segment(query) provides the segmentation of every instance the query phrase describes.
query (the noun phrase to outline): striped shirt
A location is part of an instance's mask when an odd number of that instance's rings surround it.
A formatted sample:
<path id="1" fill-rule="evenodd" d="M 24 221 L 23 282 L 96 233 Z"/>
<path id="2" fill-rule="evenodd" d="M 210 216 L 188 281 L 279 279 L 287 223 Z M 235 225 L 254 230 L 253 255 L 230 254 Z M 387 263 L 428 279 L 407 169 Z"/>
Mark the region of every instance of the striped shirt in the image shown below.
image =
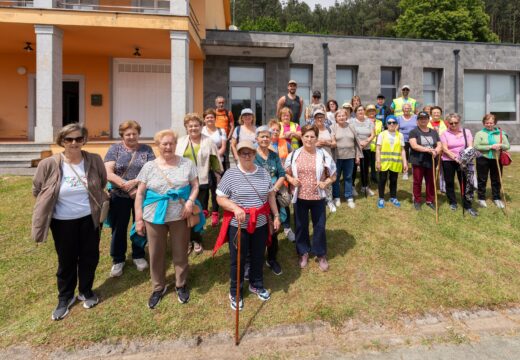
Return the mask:
<path id="1" fill-rule="evenodd" d="M 268 172 L 262 167 L 256 166 L 256 170 L 251 173 L 244 173 L 237 167 L 228 169 L 224 174 L 217 188 L 217 195 L 226 197 L 242 208 L 246 209 L 251 208 L 258 208 L 268 201 L 268 195 L 272 188 L 271 178 Z M 258 216 L 256 228 L 258 228 L 267 224 L 267 219 L 265 215 Z M 246 221 L 240 226 L 246 229 L 250 216 L 246 214 Z M 236 227 L 239 225 L 234 217 L 230 224 Z"/>

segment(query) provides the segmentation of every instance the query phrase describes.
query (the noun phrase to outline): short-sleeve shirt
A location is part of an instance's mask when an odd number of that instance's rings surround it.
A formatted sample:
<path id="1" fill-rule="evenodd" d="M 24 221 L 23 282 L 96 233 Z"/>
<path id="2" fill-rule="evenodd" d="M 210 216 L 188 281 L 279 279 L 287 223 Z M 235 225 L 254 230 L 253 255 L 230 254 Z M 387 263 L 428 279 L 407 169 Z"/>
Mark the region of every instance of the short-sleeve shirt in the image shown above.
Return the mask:
<path id="1" fill-rule="evenodd" d="M 87 183 L 87 179 L 84 168 L 84 159 L 78 164 L 69 164 L 62 160 L 62 174 L 59 194 L 52 217 L 59 220 L 67 220 L 78 219 L 91 214 L 91 209 L 89 199 L 89 193 L 83 184 Z M 70 167 L 74 167 L 75 173 Z"/>
<path id="2" fill-rule="evenodd" d="M 134 153 L 134 152 L 128 149 L 121 143 L 118 143 L 111 145 L 104 159 L 104 162 L 108 162 L 115 161 L 114 173 L 121 178 L 124 173 L 124 180 L 131 180 L 135 179 L 141 170 L 144 164 L 156 158 L 151 147 L 145 144 L 140 144 L 138 148 L 137 148 L 134 159 L 131 165 L 130 162 Z M 110 192 L 120 197 L 130 198 L 127 192 L 115 187 Z M 129 163 L 130 167 L 128 169 Z"/>
<path id="3" fill-rule="evenodd" d="M 344 127 L 339 126 L 337 123 L 331 127 L 335 135 L 336 141 L 336 155 L 337 159 L 352 159 L 356 157 L 355 134 L 355 129 L 352 124 L 348 124 Z"/>
<path id="4" fill-rule="evenodd" d="M 239 142 L 247 140 L 251 141 L 254 144 L 256 144 L 256 136 L 255 132 L 251 133 L 246 130 L 245 132 L 244 129 L 246 129 L 242 126 L 236 126 L 231 137 Z M 238 129 L 240 129 L 240 133 L 238 136 Z"/>
<path id="5" fill-rule="evenodd" d="M 194 164 L 191 160 L 184 158 L 180 158 L 178 165 L 174 167 L 161 169 L 154 160 L 145 164 L 137 177 L 139 181 L 145 184 L 147 189 L 150 189 L 159 194 L 164 194 L 171 188 L 161 172 L 162 171 L 174 188 L 178 189 L 189 185 L 191 181 L 197 177 L 197 170 Z M 181 219 L 183 206 L 179 201 L 174 201 L 169 199 L 165 222 L 177 221 Z M 144 207 L 143 212 L 143 219 L 148 222 L 152 222 L 157 207 L 157 203 L 153 203 Z"/>
<path id="6" fill-rule="evenodd" d="M 438 133 L 434 130 L 429 128 L 427 132 L 424 132 L 417 127 L 411 131 L 409 135 L 409 139 L 416 139 L 417 144 L 429 148 L 435 148 L 440 140 Z M 410 164 L 427 168 L 432 168 L 432 158 L 430 153 L 426 153 L 417 151 L 412 148 L 410 150 Z"/>
<path id="7" fill-rule="evenodd" d="M 222 141 L 226 141 L 227 139 L 225 131 L 223 129 L 217 128 L 214 132 L 210 134 L 210 132 L 206 126 L 204 126 L 201 132 L 202 134 L 207 136 L 210 137 L 214 144 L 215 144 L 218 150 L 222 147 Z"/>
<path id="8" fill-rule="evenodd" d="M 458 159 L 460 155 L 460 151 L 466 147 L 466 141 L 462 130 L 455 134 L 449 130 L 445 130 L 440 137 L 441 142 L 447 146 L 448 150 L 455 154 L 457 159 Z M 468 144 L 472 142 L 473 138 L 470 129 L 464 129 L 465 133 L 466 133 L 466 137 Z M 443 153 L 442 158 L 445 161 L 451 161 L 453 160 Z"/>
<path id="9" fill-rule="evenodd" d="M 226 197 L 239 206 L 244 209 L 255 208 L 259 208 L 268 201 L 268 195 L 272 188 L 271 178 L 268 172 L 260 166 L 256 166 L 256 170 L 250 173 L 244 172 L 237 166 L 229 169 L 225 172 L 217 188 L 217 195 Z M 267 217 L 264 215 L 259 215 L 257 221 L 256 227 L 258 228 L 267 224 Z M 246 221 L 241 224 L 241 228 L 246 229 L 250 217 L 246 213 Z M 232 226 L 238 227 L 238 223 L 234 217 L 231 222 Z"/>
<path id="10" fill-rule="evenodd" d="M 409 142 L 409 135 L 411 131 L 417 127 L 417 119 L 416 115 L 412 115 L 410 119 L 409 120 L 405 120 L 403 116 L 398 116 L 397 121 L 399 127 L 399 131 L 404 137 L 405 142 Z"/>
<path id="11" fill-rule="evenodd" d="M 390 146 L 394 147 L 393 146 L 395 141 L 396 135 L 395 131 L 394 133 L 387 131 L 387 139 L 389 140 Z M 377 138 L 377 140 L 376 144 L 378 145 L 382 145 L 383 138 L 383 134 L 381 133 L 380 133 Z M 400 136 L 401 142 L 401 147 L 404 148 L 405 144 L 404 137 Z"/>
<path id="12" fill-rule="evenodd" d="M 356 130 L 356 132 L 360 141 L 364 141 L 370 137 L 374 128 L 374 123 L 367 118 L 362 122 L 356 119 L 353 120 L 353 125 Z M 363 150 L 369 150 L 370 148 L 370 143 L 368 143 Z"/>
<path id="13" fill-rule="evenodd" d="M 311 154 L 306 151 L 301 151 L 300 154 L 295 161 L 298 171 L 298 178 L 301 184 L 301 185 L 298 191 L 298 198 L 305 200 L 320 200 L 321 198 L 318 190 L 317 189 L 316 164 L 316 159 L 317 153 Z"/>
<path id="14" fill-rule="evenodd" d="M 333 139 L 332 138 L 333 134 L 331 129 L 325 128 L 325 130 L 319 130 L 319 132 L 318 139 L 321 140 L 329 141 Z M 332 150 L 330 146 L 323 146 L 319 148 L 321 148 L 327 152 L 327 153 L 333 157 L 334 157 Z"/>
<path id="15" fill-rule="evenodd" d="M 279 157 L 275 152 L 270 150 L 268 153 L 267 159 L 265 160 L 257 153 L 255 157 L 254 163 L 259 166 L 265 169 L 269 173 L 271 180 L 273 184 L 281 177 L 285 177 L 285 171 L 282 166 L 281 161 Z"/>

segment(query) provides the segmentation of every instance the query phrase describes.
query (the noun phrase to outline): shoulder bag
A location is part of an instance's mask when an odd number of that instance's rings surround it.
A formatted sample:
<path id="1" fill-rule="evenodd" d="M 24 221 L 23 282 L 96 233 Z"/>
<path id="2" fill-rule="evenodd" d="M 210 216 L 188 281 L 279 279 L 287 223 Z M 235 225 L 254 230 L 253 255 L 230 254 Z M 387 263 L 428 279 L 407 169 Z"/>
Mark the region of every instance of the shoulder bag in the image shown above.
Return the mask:
<path id="1" fill-rule="evenodd" d="M 509 166 L 512 162 L 512 158 L 510 154 L 505 150 L 500 150 L 499 159 L 500 164 L 503 166 Z M 500 144 L 502 144 L 502 131 L 500 128 Z"/>

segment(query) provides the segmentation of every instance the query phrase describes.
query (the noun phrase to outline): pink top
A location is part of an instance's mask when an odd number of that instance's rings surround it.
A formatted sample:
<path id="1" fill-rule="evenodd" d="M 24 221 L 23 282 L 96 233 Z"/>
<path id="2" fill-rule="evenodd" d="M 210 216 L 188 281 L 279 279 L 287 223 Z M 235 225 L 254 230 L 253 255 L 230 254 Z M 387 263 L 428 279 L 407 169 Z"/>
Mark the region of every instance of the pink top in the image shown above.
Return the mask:
<path id="1" fill-rule="evenodd" d="M 457 159 L 461 156 L 459 156 L 460 151 L 465 148 L 465 141 L 464 136 L 461 130 L 454 134 L 450 129 L 444 132 L 440 136 L 441 142 L 447 145 L 448 150 L 455 154 Z M 466 136 L 468 144 L 472 143 L 473 138 L 470 130 L 465 128 Z M 442 161 L 453 161 L 452 159 L 447 156 L 448 155 L 442 154 Z"/>
<path id="2" fill-rule="evenodd" d="M 300 154 L 296 160 L 296 164 L 298 169 L 298 178 L 301 183 L 298 193 L 298 198 L 305 200 L 321 200 L 319 193 L 317 189 L 316 166 L 316 153 L 310 154 L 304 150 Z"/>

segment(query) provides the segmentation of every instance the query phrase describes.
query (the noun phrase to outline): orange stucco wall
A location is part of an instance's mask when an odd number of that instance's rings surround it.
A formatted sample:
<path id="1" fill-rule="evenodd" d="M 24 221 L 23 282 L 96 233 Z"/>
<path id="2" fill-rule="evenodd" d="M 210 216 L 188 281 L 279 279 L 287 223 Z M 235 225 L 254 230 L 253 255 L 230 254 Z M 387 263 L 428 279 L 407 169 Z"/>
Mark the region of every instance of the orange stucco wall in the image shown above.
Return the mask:
<path id="1" fill-rule="evenodd" d="M 35 73 L 35 59 L 34 52 L 30 54 L 1 54 L 0 59 L 0 138 L 9 139 L 26 139 L 28 126 L 28 73 Z M 17 72 L 17 67 L 24 66 L 27 70 L 27 74 L 21 76 Z"/>
<path id="2" fill-rule="evenodd" d="M 193 92 L 194 99 L 193 103 L 194 111 L 202 114 L 203 110 L 203 69 L 203 60 L 194 60 L 193 73 L 194 71 Z"/>

